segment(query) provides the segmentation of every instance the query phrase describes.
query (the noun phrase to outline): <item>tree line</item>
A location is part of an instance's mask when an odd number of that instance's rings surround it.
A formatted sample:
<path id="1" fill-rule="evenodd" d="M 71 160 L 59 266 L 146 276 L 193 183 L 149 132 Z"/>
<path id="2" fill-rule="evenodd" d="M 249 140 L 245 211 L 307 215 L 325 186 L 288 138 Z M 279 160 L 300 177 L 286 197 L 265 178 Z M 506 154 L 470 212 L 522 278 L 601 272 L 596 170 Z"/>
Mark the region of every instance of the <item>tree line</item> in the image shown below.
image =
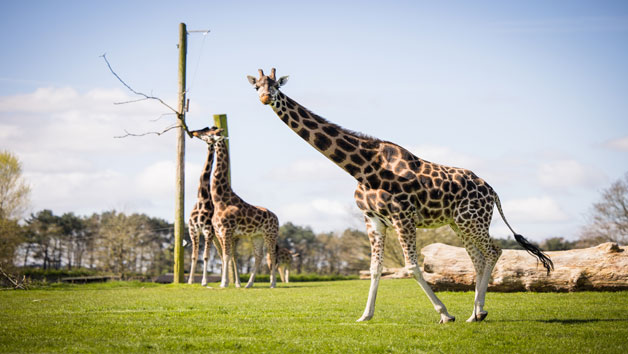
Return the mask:
<path id="1" fill-rule="evenodd" d="M 22 218 L 28 202 L 29 188 L 21 176 L 21 166 L 14 154 L 4 151 L 0 153 L 0 268 L 6 270 L 29 267 L 45 269 L 89 269 L 124 276 L 134 275 L 153 276 L 172 271 L 173 265 L 173 225 L 165 220 L 138 213 L 126 214 L 113 210 L 82 217 L 69 212 L 56 216 L 52 210 L 42 210 Z M 299 255 L 293 260 L 293 268 L 298 273 L 339 274 L 356 274 L 359 270 L 368 269 L 370 264 L 370 244 L 365 231 L 352 229 L 331 233 L 315 233 L 310 227 L 295 225 L 289 222 L 280 227 L 278 244 Z M 583 229 L 578 239 L 571 241 L 561 237 L 555 237 L 544 240 L 539 246 L 548 251 L 587 247 L 610 241 L 626 244 L 628 240 L 628 173 L 602 192 L 600 200 L 594 204 L 589 217 L 589 222 Z M 417 229 L 417 249 L 432 243 L 439 242 L 461 247 L 462 243 L 451 229 L 447 226 L 437 229 Z M 400 267 L 404 265 L 404 257 L 395 233 L 390 230 L 386 240 L 384 267 Z M 244 240 L 237 245 L 237 262 L 241 273 L 249 273 L 253 264 L 253 248 L 250 241 Z M 220 258 L 213 247 L 210 253 L 210 271 L 219 272 Z M 515 239 L 510 238 L 494 240 L 503 248 L 520 248 Z M 185 269 L 189 269 L 191 245 L 186 229 Z M 267 267 L 262 267 L 262 271 L 267 271 Z"/>

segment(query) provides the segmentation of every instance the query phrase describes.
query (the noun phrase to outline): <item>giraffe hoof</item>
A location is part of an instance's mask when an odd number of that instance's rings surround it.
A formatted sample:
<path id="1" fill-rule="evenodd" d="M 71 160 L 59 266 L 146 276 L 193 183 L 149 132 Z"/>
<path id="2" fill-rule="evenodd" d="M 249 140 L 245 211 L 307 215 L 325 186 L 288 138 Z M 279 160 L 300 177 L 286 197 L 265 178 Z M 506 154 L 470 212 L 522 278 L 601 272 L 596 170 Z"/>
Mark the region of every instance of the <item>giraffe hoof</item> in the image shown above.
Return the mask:
<path id="1" fill-rule="evenodd" d="M 439 323 L 440 324 L 448 323 L 451 322 L 455 322 L 455 317 L 453 316 L 442 315 L 440 320 Z"/>
<path id="2" fill-rule="evenodd" d="M 244 287 L 247 288 L 252 288 L 253 287 L 253 283 L 249 283 Z"/>
<path id="3" fill-rule="evenodd" d="M 355 321 L 358 322 L 362 322 L 369 321 L 372 317 L 372 315 L 368 316 L 369 315 L 363 315 L 362 317 Z"/>
<path id="4" fill-rule="evenodd" d="M 477 314 L 473 314 L 466 322 L 480 322 L 484 320 L 487 316 L 489 314 L 485 311 L 483 311 Z"/>

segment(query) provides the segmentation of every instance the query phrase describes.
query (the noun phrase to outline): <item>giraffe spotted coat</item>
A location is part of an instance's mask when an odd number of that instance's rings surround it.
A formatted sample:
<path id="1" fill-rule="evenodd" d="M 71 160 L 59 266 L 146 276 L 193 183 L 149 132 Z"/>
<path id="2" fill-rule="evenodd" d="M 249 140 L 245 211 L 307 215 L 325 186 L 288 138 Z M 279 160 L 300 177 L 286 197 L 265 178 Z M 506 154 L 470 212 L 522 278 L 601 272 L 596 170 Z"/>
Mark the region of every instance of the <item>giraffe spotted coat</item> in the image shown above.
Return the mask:
<path id="1" fill-rule="evenodd" d="M 420 159 L 399 145 L 345 129 L 313 113 L 281 92 L 278 88 L 287 82 L 287 76 L 276 79 L 274 67 L 267 77 L 260 68 L 258 78 L 248 76 L 249 82 L 254 86 L 262 103 L 270 106 L 277 115 L 286 125 L 318 151 L 355 178 L 358 184 L 354 194 L 357 206 L 363 212 L 371 246 L 371 283 L 365 311 L 358 321 L 370 320 L 374 313 L 375 301 L 382 269 L 386 229 L 391 227 L 396 232 L 404 254 L 405 263 L 440 315 L 440 322 L 449 322 L 455 320 L 425 281 L 419 268 L 416 246 L 416 228 L 430 228 L 449 225 L 462 240 L 476 270 L 476 291 L 473 310 L 469 321 L 482 321 L 488 313 L 483 309 L 490 274 L 501 252 L 490 237 L 488 232 L 494 204 L 509 228 L 513 231 L 505 219 L 498 196 L 488 184 L 469 170 L 441 165 Z M 514 238 L 527 250 L 538 258 L 549 271 L 553 265 L 547 256 L 517 233 Z"/>

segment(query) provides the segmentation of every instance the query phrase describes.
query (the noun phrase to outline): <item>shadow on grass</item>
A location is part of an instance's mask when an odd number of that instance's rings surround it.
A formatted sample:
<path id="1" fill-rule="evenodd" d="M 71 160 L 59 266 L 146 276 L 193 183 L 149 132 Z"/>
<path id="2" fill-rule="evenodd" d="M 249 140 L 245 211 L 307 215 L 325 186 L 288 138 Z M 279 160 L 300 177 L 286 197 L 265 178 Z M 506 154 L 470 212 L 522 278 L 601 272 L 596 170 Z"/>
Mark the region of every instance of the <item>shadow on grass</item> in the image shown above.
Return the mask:
<path id="1" fill-rule="evenodd" d="M 523 319 L 519 320 L 497 320 L 494 322 L 534 322 L 547 323 L 551 324 L 554 323 L 566 325 L 577 324 L 595 323 L 602 322 L 627 322 L 628 324 L 628 319 L 546 319 L 526 320 Z"/>
<path id="2" fill-rule="evenodd" d="M 569 324 L 581 324 L 585 323 L 608 322 L 628 322 L 628 319 L 551 319 L 547 320 L 536 320 L 537 322 L 548 323 L 556 323 L 568 325 Z"/>

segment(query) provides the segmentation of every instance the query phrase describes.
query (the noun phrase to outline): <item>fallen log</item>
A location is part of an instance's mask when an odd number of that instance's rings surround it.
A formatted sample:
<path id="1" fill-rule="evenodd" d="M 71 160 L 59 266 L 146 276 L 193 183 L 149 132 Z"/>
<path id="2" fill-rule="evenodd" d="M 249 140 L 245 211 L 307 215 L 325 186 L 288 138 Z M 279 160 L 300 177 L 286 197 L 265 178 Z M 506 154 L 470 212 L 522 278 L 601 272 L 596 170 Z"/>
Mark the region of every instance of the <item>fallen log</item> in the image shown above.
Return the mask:
<path id="1" fill-rule="evenodd" d="M 628 247 L 609 242 L 591 248 L 546 252 L 554 262 L 555 270 L 548 275 L 540 263 L 524 250 L 504 250 L 493 271 L 489 286 L 490 291 L 510 292 L 515 291 L 564 292 L 594 290 L 628 290 Z M 424 257 L 423 268 L 423 276 L 434 290 L 474 290 L 475 276 L 473 265 L 465 249 L 438 243 L 425 246 L 421 251 Z M 403 268 L 386 268 L 382 278 L 405 278 L 412 277 L 412 273 Z M 361 271 L 359 277 L 369 279 L 369 271 Z"/>

